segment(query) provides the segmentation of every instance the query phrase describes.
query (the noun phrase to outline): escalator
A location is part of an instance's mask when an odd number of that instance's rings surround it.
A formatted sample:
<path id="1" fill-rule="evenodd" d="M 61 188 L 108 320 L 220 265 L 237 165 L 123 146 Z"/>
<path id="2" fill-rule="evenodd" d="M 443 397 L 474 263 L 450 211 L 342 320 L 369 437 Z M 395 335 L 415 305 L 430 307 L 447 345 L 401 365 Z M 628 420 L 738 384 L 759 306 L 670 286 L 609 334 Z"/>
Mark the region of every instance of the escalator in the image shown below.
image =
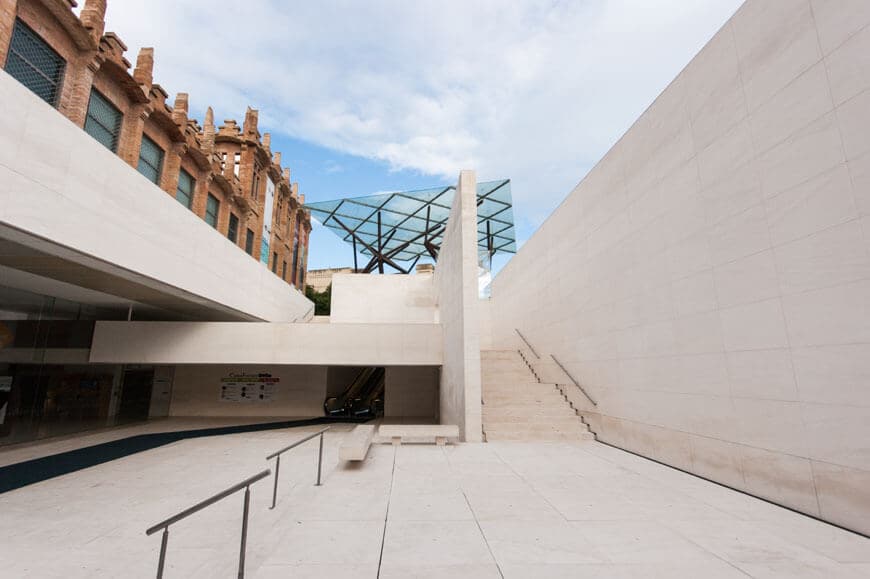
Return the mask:
<path id="1" fill-rule="evenodd" d="M 347 388 L 340 395 L 328 397 L 324 403 L 325 415 L 333 417 L 345 417 L 372 418 L 383 415 L 385 384 L 385 369 L 381 367 L 369 367 L 361 370 Z"/>

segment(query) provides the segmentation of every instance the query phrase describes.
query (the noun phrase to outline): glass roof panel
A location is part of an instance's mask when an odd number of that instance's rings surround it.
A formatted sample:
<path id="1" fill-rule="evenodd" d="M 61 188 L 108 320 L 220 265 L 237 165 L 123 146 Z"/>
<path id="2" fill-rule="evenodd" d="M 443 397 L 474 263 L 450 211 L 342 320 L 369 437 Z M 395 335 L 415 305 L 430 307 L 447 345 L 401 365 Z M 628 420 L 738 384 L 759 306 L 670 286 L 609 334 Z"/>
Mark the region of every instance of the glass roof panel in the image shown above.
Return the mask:
<path id="1" fill-rule="evenodd" d="M 441 186 L 413 191 L 377 194 L 369 196 L 309 203 L 305 206 L 316 220 L 332 230 L 346 241 L 352 244 L 353 238 L 342 225 L 354 232 L 360 240 L 373 247 L 377 244 L 378 216 L 380 212 L 383 253 L 394 261 L 410 261 L 429 254 L 424 242 L 428 241 L 439 247 L 455 193 L 455 186 Z M 515 253 L 516 249 L 511 196 L 510 179 L 477 183 L 478 208 L 478 246 L 485 251 L 487 247 L 487 226 L 496 252 Z M 363 247 L 357 248 L 367 256 L 372 253 Z"/>

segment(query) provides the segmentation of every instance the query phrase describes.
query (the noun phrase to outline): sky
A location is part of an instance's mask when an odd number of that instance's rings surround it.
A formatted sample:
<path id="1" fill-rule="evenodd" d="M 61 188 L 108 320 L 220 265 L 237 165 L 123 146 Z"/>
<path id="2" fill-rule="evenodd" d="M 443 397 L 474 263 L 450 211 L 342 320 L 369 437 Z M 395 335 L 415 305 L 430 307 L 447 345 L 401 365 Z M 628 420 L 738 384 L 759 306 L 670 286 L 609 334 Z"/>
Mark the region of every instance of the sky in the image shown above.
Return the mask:
<path id="1" fill-rule="evenodd" d="M 128 59 L 133 63 L 140 46 L 155 47 L 155 79 L 173 98 L 177 92 L 189 92 L 191 116 L 201 120 L 208 105 L 214 107 L 216 121 L 232 118 L 242 122 L 247 105 L 259 110 L 259 131 L 272 133 L 272 151 L 282 151 L 282 161 L 308 202 L 455 183 L 460 169 L 475 169 L 479 181 L 511 178 L 518 243 L 522 244 L 735 11 L 741 0 L 421 0 L 409 1 L 168 0 L 108 0 L 107 31 L 116 32 L 129 48 Z M 310 241 L 309 269 L 351 265 L 353 251 L 334 234 L 316 223 Z"/>

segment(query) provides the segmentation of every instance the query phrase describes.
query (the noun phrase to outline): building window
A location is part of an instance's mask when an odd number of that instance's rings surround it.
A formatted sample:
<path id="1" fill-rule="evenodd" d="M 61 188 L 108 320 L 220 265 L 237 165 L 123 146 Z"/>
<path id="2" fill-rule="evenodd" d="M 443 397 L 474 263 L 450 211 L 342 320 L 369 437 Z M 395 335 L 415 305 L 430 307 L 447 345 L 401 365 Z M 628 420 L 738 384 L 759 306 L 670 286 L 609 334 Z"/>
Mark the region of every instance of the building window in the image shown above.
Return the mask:
<path id="1" fill-rule="evenodd" d="M 254 173 L 253 177 L 252 182 L 251 196 L 253 200 L 257 200 L 258 196 L 259 187 L 260 181 L 259 167 L 256 165 L 254 165 Z"/>
<path id="2" fill-rule="evenodd" d="M 251 229 L 247 229 L 245 243 L 245 251 L 253 256 L 254 242 L 254 233 Z"/>
<path id="3" fill-rule="evenodd" d="M 294 239 L 292 255 L 292 270 L 291 274 L 292 278 L 292 284 L 295 285 L 296 283 L 298 267 L 298 257 L 299 241 L 297 236 Z"/>
<path id="4" fill-rule="evenodd" d="M 287 263 L 285 259 L 282 263 L 282 272 L 281 276 L 283 280 L 286 280 L 287 267 Z"/>
<path id="5" fill-rule="evenodd" d="M 92 136 L 111 151 L 116 153 L 123 115 L 121 111 L 96 90 L 92 89 L 84 128 L 86 132 Z"/>
<path id="6" fill-rule="evenodd" d="M 229 217 L 229 222 L 228 226 L 227 235 L 228 239 L 234 243 L 237 243 L 238 239 L 238 233 L 239 219 L 235 214 L 231 213 Z"/>
<path id="7" fill-rule="evenodd" d="M 9 48 L 5 70 L 9 74 L 23 84 L 41 98 L 51 105 L 56 107 L 66 64 L 62 57 L 58 54 L 30 28 L 20 20 L 16 19 Z"/>
<path id="8" fill-rule="evenodd" d="M 164 153 L 162 149 L 150 138 L 143 134 L 140 147 L 139 159 L 137 168 L 139 172 L 155 184 L 159 184 L 162 168 Z"/>
<path id="9" fill-rule="evenodd" d="M 189 209 L 191 208 L 194 189 L 195 185 L 195 180 L 186 170 L 182 169 L 180 171 L 176 194 L 176 200 L 184 206 Z"/>
<path id="10" fill-rule="evenodd" d="M 273 252 L 272 257 L 272 268 L 271 268 L 273 273 L 277 273 L 277 263 L 278 257 L 277 253 Z"/>
<path id="11" fill-rule="evenodd" d="M 214 228 L 217 228 L 217 224 L 220 204 L 219 199 L 208 193 L 205 217 L 205 221 Z"/>
<path id="12" fill-rule="evenodd" d="M 234 174 L 237 178 L 239 177 L 240 167 L 240 160 L 241 156 L 240 153 L 235 153 L 234 156 Z"/>

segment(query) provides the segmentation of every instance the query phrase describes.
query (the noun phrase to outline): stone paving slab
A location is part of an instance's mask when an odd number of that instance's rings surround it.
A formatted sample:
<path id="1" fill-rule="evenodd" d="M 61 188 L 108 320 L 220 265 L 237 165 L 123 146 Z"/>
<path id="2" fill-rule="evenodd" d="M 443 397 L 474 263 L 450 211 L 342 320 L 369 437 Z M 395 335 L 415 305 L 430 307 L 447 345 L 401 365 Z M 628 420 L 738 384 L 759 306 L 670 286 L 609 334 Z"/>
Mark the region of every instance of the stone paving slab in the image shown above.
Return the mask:
<path id="1" fill-rule="evenodd" d="M 272 479 L 267 479 L 253 486 L 246 576 L 257 578 L 298 577 L 436 578 L 629 577 L 866 577 L 870 564 L 870 540 L 865 538 L 596 442 L 459 444 L 445 447 L 430 445 L 374 445 L 363 463 L 338 463 L 338 445 L 351 427 L 336 427 L 325 436 L 323 486 L 315 487 L 317 440 L 283 456 L 277 508 L 270 510 Z M 27 578 L 154 577 L 160 536 L 145 537 L 144 528 L 270 465 L 263 457 L 317 427 L 201 438 L 168 445 L 0 495 L 0 555 L 4 576 Z M 166 577 L 231 577 L 236 569 L 241 515 L 241 495 L 233 496 L 171 527 Z"/>

